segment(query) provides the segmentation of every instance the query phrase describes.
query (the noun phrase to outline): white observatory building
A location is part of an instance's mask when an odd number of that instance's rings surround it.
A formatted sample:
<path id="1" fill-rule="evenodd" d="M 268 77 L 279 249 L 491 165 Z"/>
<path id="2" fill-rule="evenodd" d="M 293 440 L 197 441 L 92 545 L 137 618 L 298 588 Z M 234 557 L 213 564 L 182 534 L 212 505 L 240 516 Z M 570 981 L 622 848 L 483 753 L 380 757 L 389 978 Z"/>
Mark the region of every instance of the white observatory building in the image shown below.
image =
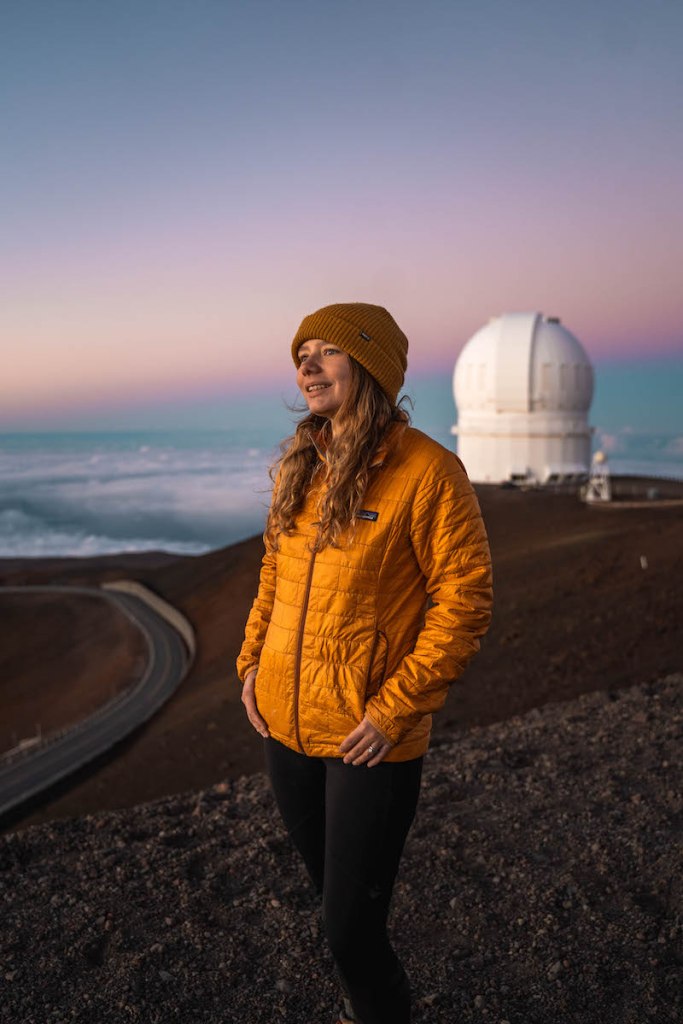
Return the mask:
<path id="1" fill-rule="evenodd" d="M 451 430 L 457 437 L 457 451 L 473 482 L 547 484 L 584 480 L 591 466 L 591 429 L 587 420 L 593 393 L 593 368 L 581 343 L 555 318 L 536 313 L 508 313 L 494 319 L 476 332 L 464 347 L 455 365 L 453 387 L 459 422 Z"/>

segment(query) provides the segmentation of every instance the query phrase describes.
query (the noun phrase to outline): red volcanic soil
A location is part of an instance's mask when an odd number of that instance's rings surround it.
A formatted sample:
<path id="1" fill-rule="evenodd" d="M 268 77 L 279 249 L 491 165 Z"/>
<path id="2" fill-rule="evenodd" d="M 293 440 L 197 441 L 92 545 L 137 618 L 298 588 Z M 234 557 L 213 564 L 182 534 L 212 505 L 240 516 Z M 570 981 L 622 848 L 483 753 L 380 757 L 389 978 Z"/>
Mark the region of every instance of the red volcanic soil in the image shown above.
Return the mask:
<path id="1" fill-rule="evenodd" d="M 44 734 L 56 731 L 95 711 L 105 700 L 126 689 L 143 673 L 148 651 L 142 635 L 119 610 L 104 598 L 56 593 L 9 594 L 0 592 L 0 702 L 4 710 L 0 722 L 0 753 L 10 749 L 22 739 L 35 735 L 39 729 Z M 107 655 L 94 660 L 94 645 Z"/>
<path id="2" fill-rule="evenodd" d="M 470 727 L 505 720 L 534 707 L 597 690 L 611 690 L 651 681 L 683 668 L 681 617 L 683 562 L 682 508 L 591 509 L 569 495 L 480 487 L 478 491 L 491 542 L 495 576 L 495 618 L 479 655 L 454 687 L 436 723 L 435 738 L 442 743 Z M 199 654 L 188 678 L 156 717 L 113 751 L 11 826 L 15 828 L 50 819 L 124 807 L 186 790 L 196 790 L 261 768 L 261 743 L 244 718 L 234 666 L 244 624 L 256 588 L 261 554 L 260 537 L 198 557 L 127 555 L 106 558 L 0 562 L 0 583 L 57 581 L 88 583 L 125 577 L 139 579 L 183 611 L 196 628 Z M 88 646 L 93 665 L 103 665 L 116 649 L 110 634 L 97 630 Z M 66 678 L 72 669 L 63 661 L 53 662 L 54 677 Z M 102 700 L 108 695 L 112 677 L 97 675 Z M 28 665 L 33 637 L 27 628 L 25 647 Z M 3 709 L 9 722 L 16 720 L 12 705 Z"/>

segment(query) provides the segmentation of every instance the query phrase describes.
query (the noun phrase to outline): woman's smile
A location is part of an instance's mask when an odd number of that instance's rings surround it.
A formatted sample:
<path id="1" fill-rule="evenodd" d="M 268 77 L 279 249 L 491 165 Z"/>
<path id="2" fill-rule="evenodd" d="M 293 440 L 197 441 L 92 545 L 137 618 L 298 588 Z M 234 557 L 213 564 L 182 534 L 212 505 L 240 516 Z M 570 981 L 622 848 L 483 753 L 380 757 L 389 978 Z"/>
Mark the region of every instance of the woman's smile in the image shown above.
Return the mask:
<path id="1" fill-rule="evenodd" d="M 298 350 L 299 366 L 297 372 L 297 384 L 304 397 L 311 413 L 333 419 L 346 399 L 351 389 L 352 375 L 351 363 L 348 355 L 336 346 L 318 339 L 304 341 Z"/>

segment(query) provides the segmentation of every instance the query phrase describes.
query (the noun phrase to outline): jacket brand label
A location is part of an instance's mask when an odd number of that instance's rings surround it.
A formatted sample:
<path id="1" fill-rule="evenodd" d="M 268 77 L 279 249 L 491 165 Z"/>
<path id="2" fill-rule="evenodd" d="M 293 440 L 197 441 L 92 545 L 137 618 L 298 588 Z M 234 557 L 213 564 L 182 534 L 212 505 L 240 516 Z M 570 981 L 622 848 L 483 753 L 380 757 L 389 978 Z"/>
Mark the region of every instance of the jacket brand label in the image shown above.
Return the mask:
<path id="1" fill-rule="evenodd" d="M 361 330 L 359 333 L 361 338 L 362 338 L 367 341 L 372 341 L 371 336 L 370 336 L 365 332 Z"/>
<path id="2" fill-rule="evenodd" d="M 365 510 L 359 510 L 356 514 L 356 518 L 372 521 L 377 521 L 379 514 L 377 511 Z"/>

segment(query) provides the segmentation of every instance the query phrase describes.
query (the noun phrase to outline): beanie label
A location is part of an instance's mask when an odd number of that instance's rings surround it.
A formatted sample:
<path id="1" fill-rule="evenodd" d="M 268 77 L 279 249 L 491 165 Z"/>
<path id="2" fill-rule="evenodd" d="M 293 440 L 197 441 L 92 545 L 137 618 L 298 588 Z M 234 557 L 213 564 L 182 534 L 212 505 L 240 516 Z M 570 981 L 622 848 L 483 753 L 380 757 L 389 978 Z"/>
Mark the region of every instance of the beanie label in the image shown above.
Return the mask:
<path id="1" fill-rule="evenodd" d="M 367 341 L 372 341 L 371 336 L 368 335 L 368 334 L 361 330 L 359 333 L 360 337 Z"/>

